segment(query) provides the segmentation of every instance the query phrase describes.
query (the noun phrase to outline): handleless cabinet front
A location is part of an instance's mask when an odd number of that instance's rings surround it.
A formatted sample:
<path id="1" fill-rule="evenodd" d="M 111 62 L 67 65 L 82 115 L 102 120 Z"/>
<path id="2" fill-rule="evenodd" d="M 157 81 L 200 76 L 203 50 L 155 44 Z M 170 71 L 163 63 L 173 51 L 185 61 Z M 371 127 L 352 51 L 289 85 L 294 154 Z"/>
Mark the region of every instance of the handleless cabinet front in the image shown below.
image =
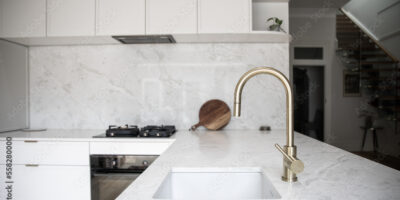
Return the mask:
<path id="1" fill-rule="evenodd" d="M 199 4 L 199 13 L 198 17 L 199 19 L 199 33 L 246 33 L 250 32 L 250 10 L 251 0 L 198 0 Z"/>
<path id="2" fill-rule="evenodd" d="M 13 165 L 11 179 L 6 179 L 6 169 L 5 165 L 0 165 L 0 179 L 1 179 L 0 199 L 6 199 L 11 195 L 12 199 L 21 200 L 68 200 L 76 199 L 83 200 L 90 200 L 90 166 L 67 166 L 27 165 Z M 12 190 L 6 190 L 8 185 L 12 185 Z M 12 184 L 4 182 L 5 180 L 14 182 Z"/>
<path id="3" fill-rule="evenodd" d="M 185 33 L 197 33 L 197 0 L 146 0 L 146 34 L 162 34 Z"/>
<path id="4" fill-rule="evenodd" d="M 23 37 L 42 37 L 46 36 L 46 0 L 0 0 L 0 25 L 2 26 L 0 32 L 0 37 L 10 38 Z"/>
<path id="5" fill-rule="evenodd" d="M 47 0 L 47 36 L 95 36 L 95 0 Z"/>
<path id="6" fill-rule="evenodd" d="M 12 152 L 13 164 L 19 164 L 26 165 L 24 164 L 43 165 L 67 165 L 84 166 L 89 165 L 89 142 L 68 142 L 48 141 L 26 140 L 24 141 L 12 141 L 12 146 L 11 144 Z M 0 144 L 1 147 L 0 152 L 0 164 L 6 164 L 6 148 L 3 148 L 7 145 L 5 141 L 1 141 Z"/>
<path id="7" fill-rule="evenodd" d="M 146 0 L 96 0 L 96 35 L 133 35 L 138 34 L 142 35 L 145 34 L 145 10 Z"/>

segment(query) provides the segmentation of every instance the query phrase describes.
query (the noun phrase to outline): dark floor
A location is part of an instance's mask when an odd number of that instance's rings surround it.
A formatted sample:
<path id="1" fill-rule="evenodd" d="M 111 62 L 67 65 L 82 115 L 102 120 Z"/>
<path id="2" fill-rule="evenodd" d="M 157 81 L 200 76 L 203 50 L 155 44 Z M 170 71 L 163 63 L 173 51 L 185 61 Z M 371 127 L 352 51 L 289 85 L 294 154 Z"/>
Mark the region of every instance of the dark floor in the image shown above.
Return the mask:
<path id="1" fill-rule="evenodd" d="M 368 152 L 364 151 L 362 152 L 351 152 L 353 153 L 360 156 L 368 159 L 379 163 L 389 167 L 393 168 L 397 170 L 400 170 L 400 158 L 388 155 L 386 155 L 376 152 Z"/>

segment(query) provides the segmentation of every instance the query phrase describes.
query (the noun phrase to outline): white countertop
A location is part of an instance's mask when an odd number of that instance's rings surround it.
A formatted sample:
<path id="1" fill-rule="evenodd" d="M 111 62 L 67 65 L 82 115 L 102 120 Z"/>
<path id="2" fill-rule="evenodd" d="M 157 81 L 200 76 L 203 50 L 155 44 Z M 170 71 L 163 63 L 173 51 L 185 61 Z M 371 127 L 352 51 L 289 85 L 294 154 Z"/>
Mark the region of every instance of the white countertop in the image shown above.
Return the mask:
<path id="1" fill-rule="evenodd" d="M 305 171 L 298 175 L 299 181 L 292 184 L 281 181 L 283 157 L 279 151 L 275 149 L 274 144 L 278 143 L 284 145 L 286 136 L 284 131 L 275 130 L 270 132 L 248 131 L 228 131 L 212 132 L 200 131 L 192 133 L 182 131 L 177 134 L 175 143 L 165 152 L 136 180 L 119 196 L 118 200 L 129 199 L 142 200 L 151 199 L 161 183 L 171 169 L 179 167 L 202 167 L 206 168 L 215 167 L 230 168 L 241 167 L 261 167 L 278 191 L 283 199 L 400 199 L 400 172 L 329 145 L 300 134 L 295 134 L 295 143 L 298 148 L 298 157 L 305 163 Z"/>
<path id="2" fill-rule="evenodd" d="M 140 142 L 159 142 L 157 141 L 166 142 L 171 142 L 175 141 L 175 135 L 168 138 L 104 138 L 93 138 L 93 136 L 97 136 L 102 134 L 106 134 L 104 130 L 67 130 L 61 129 L 59 130 L 33 131 L 34 132 L 22 131 L 12 131 L 8 132 L 0 133 L 0 140 L 5 140 L 6 137 L 12 137 L 12 139 L 17 141 L 20 140 L 30 140 L 35 139 L 45 141 L 79 141 L 83 142 L 96 141 L 126 141 L 133 142 L 131 141 Z"/>
<path id="3" fill-rule="evenodd" d="M 171 169 L 184 167 L 203 168 L 221 167 L 226 168 L 261 167 L 278 191 L 283 199 L 400 199 L 400 172 L 329 145 L 300 134 L 295 133 L 295 143 L 298 149 L 298 158 L 305 163 L 305 170 L 298 175 L 299 181 L 292 184 L 281 181 L 283 155 L 272 146 L 276 143 L 284 145 L 286 136 L 284 130 L 275 130 L 270 132 L 250 131 L 227 131 L 214 132 L 208 131 L 198 131 L 194 132 L 180 131 L 173 137 L 168 139 L 128 139 L 137 141 L 164 141 L 169 140 L 174 142 L 152 165 L 119 196 L 118 200 L 129 199 L 141 200 L 151 199 L 161 183 Z M 0 134 L 0 140 L 10 136 L 15 140 L 34 139 L 49 140 L 72 141 L 126 141 L 127 139 L 101 138 L 92 138 L 92 136 L 100 134 L 105 131 L 97 130 L 50 130 L 45 132 L 12 132 Z"/>

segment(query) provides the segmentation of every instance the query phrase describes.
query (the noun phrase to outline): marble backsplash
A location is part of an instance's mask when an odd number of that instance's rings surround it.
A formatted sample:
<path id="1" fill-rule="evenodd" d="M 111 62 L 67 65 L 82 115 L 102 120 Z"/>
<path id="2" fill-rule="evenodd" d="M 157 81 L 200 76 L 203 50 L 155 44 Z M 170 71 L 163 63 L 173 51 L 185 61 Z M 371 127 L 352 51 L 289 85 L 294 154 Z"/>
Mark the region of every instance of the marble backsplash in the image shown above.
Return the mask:
<path id="1" fill-rule="evenodd" d="M 152 124 L 175 124 L 178 129 L 187 129 L 198 121 L 198 112 L 201 105 L 209 99 L 223 99 L 232 109 L 233 99 L 233 94 L 236 83 L 242 74 L 253 67 L 264 66 L 274 67 L 288 76 L 289 70 L 289 49 L 288 44 L 153 44 L 149 45 L 110 45 L 29 47 L 30 78 L 30 124 L 32 128 L 71 129 L 102 129 L 111 124 L 136 124 L 142 126 Z M 284 88 L 276 78 L 266 75 L 256 77 L 249 81 L 243 90 L 242 109 L 242 117 L 232 119 L 226 129 L 258 129 L 260 125 L 268 125 L 275 129 L 285 128 L 285 95 Z"/>

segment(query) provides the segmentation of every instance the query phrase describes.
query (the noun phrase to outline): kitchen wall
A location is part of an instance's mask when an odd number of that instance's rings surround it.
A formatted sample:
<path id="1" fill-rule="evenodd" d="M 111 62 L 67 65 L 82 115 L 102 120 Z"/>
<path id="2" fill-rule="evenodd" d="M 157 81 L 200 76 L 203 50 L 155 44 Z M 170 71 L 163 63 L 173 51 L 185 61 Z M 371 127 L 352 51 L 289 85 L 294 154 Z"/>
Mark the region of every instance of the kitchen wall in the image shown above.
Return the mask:
<path id="1" fill-rule="evenodd" d="M 27 112 L 28 98 L 28 49 L 25 47 L 4 41 L 0 39 L 0 131 L 7 131 L 25 128 L 27 128 L 28 122 Z"/>
<path id="2" fill-rule="evenodd" d="M 187 129 L 198 121 L 198 111 L 203 103 L 208 100 L 217 98 L 226 101 L 231 108 L 233 103 L 233 94 L 236 83 L 242 74 L 253 67 L 264 66 L 273 67 L 288 75 L 289 71 L 289 54 L 288 44 L 152 44 L 146 45 L 51 46 L 29 48 L 30 82 L 30 124 L 32 128 L 71 129 L 103 129 L 112 124 L 137 124 L 141 126 L 151 124 L 175 124 L 178 129 Z M 258 129 L 260 125 L 269 125 L 274 129 L 285 128 L 285 95 L 283 87 L 274 77 L 265 75 L 256 77 L 248 82 L 243 92 L 242 107 L 242 118 L 233 118 L 226 129 Z"/>

